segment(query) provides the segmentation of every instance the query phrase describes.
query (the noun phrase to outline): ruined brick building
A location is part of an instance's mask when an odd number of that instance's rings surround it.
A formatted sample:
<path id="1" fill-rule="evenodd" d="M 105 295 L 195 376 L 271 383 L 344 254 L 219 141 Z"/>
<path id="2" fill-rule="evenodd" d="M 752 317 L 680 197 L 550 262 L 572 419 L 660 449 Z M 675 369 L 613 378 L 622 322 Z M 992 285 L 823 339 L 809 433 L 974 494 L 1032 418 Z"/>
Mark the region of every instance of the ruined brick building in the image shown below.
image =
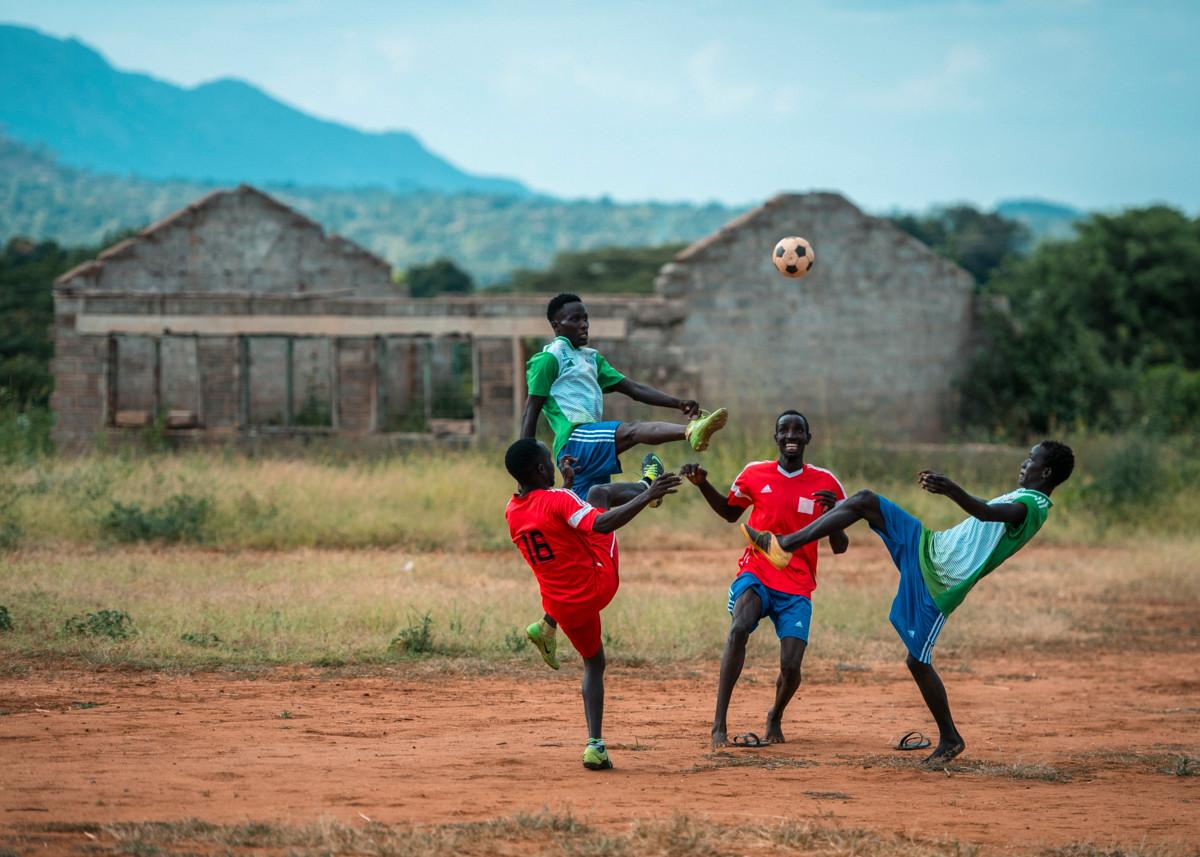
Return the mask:
<path id="1" fill-rule="evenodd" d="M 339 435 L 371 442 L 437 437 L 498 443 L 514 436 L 524 396 L 524 361 L 549 338 L 544 296 L 486 295 L 413 299 L 394 283 L 387 263 L 251 187 L 210 194 L 60 277 L 55 287 L 55 438 L 63 448 L 77 449 L 151 425 L 182 441 Z M 896 437 L 927 439 L 941 437 L 955 412 L 954 386 L 970 339 L 973 296 L 970 276 L 914 240 L 834 194 L 781 195 L 688 248 L 661 271 L 654 296 L 588 297 L 593 344 L 631 376 L 709 404 L 724 403 L 748 426 L 796 405 L 826 424 L 852 424 Z M 779 236 L 802 233 L 814 243 L 819 263 L 810 275 L 798 283 L 778 276 L 768 255 Z M 646 409 L 615 396 L 610 407 L 614 419 L 645 415 Z"/>

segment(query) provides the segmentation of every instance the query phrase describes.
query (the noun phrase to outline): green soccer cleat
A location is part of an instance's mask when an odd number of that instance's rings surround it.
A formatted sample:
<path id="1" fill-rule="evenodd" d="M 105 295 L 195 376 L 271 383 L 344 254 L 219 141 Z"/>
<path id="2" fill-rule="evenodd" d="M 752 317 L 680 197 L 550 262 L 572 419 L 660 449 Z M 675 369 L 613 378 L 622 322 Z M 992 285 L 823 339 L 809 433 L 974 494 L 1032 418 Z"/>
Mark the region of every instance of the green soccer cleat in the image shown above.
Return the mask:
<path id="1" fill-rule="evenodd" d="M 546 664 L 555 670 L 560 669 L 560 663 L 556 655 L 557 642 L 554 630 L 543 619 L 527 626 L 526 633 L 528 638 L 541 655 Z"/>
<path id="2" fill-rule="evenodd" d="M 725 408 L 719 408 L 712 413 L 701 411 L 700 416 L 690 421 L 685 428 L 685 438 L 696 452 L 701 452 L 707 449 L 712 435 L 725 426 L 729 415 Z"/>
<path id="3" fill-rule="evenodd" d="M 752 528 L 745 523 L 740 523 L 740 529 L 750 545 L 764 555 L 776 568 L 783 569 L 788 565 L 792 558 L 792 553 L 782 548 L 777 538 L 773 533 Z"/>
<path id="4" fill-rule="evenodd" d="M 657 455 L 651 452 L 646 454 L 642 461 L 642 480 L 646 481 L 648 485 L 660 476 L 666 471 L 665 465 Z M 648 504 L 653 508 L 661 506 L 664 498 L 659 498 Z"/>
<path id="5" fill-rule="evenodd" d="M 610 770 L 613 766 L 602 740 L 596 739 L 591 739 L 585 749 L 582 758 L 582 765 L 590 770 Z"/>

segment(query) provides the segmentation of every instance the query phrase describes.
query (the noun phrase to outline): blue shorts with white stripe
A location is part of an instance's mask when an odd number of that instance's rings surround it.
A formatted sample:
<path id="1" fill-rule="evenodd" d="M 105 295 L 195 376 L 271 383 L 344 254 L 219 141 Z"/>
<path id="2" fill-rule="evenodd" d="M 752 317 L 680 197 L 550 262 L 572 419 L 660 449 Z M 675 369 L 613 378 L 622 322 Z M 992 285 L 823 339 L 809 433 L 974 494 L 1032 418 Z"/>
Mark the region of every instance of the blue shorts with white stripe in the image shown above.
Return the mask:
<path id="1" fill-rule="evenodd" d="M 586 501 L 588 491 L 594 485 L 610 483 L 612 474 L 622 473 L 622 469 L 617 454 L 615 434 L 620 421 L 607 421 L 580 425 L 574 429 L 569 439 L 559 452 L 559 459 L 568 454 L 576 459 L 574 481 L 570 489 L 581 499 Z"/>
<path id="2" fill-rule="evenodd" d="M 884 524 L 883 529 L 872 528 L 885 544 L 900 574 L 899 586 L 890 611 L 889 619 L 911 655 L 922 663 L 931 664 L 932 651 L 946 619 L 934 602 L 926 586 L 919 564 L 919 546 L 923 527 L 919 520 L 887 498 L 878 496 Z"/>

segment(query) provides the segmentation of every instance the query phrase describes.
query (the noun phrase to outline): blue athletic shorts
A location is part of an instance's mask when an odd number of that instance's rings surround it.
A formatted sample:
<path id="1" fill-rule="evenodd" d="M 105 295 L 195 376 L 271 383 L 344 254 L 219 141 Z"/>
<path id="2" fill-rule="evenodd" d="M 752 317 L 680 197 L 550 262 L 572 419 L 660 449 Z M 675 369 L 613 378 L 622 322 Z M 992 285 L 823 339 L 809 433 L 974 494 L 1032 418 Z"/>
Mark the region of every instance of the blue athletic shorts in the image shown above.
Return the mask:
<path id="1" fill-rule="evenodd" d="M 751 632 L 756 628 L 760 619 L 769 615 L 774 625 L 778 638 L 793 637 L 807 642 L 812 619 L 812 601 L 806 596 L 791 594 L 768 588 L 752 572 L 742 572 L 734 580 L 729 590 L 727 609 L 732 616 L 737 599 L 750 588 L 759 596 L 762 606 Z"/>
<path id="2" fill-rule="evenodd" d="M 900 574 L 899 586 L 890 611 L 889 619 L 911 655 L 919 661 L 931 664 L 933 648 L 946 619 L 935 604 L 924 582 L 919 563 L 919 549 L 922 526 L 918 519 L 885 497 L 878 496 L 884 523 L 883 529 L 872 528 L 885 544 Z"/>
<path id="3" fill-rule="evenodd" d="M 595 485 L 611 483 L 611 475 L 623 472 L 616 451 L 615 433 L 621 421 L 606 421 L 577 426 L 559 453 L 559 459 L 568 454 L 576 459 L 574 481 L 570 490 L 581 499 L 586 501 L 588 491 Z"/>

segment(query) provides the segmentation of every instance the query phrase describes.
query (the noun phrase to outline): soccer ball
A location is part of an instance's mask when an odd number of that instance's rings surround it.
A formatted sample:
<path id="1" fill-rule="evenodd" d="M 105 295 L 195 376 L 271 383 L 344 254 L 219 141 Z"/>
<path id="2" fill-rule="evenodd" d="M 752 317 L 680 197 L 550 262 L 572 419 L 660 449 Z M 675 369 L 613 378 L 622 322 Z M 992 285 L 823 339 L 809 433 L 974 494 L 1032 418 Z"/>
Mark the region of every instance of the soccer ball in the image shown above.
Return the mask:
<path id="1" fill-rule="evenodd" d="M 812 246 L 806 239 L 796 236 L 782 238 L 776 245 L 772 255 L 772 260 L 779 273 L 786 277 L 797 279 L 804 277 L 811 269 L 815 261 L 815 257 Z"/>

